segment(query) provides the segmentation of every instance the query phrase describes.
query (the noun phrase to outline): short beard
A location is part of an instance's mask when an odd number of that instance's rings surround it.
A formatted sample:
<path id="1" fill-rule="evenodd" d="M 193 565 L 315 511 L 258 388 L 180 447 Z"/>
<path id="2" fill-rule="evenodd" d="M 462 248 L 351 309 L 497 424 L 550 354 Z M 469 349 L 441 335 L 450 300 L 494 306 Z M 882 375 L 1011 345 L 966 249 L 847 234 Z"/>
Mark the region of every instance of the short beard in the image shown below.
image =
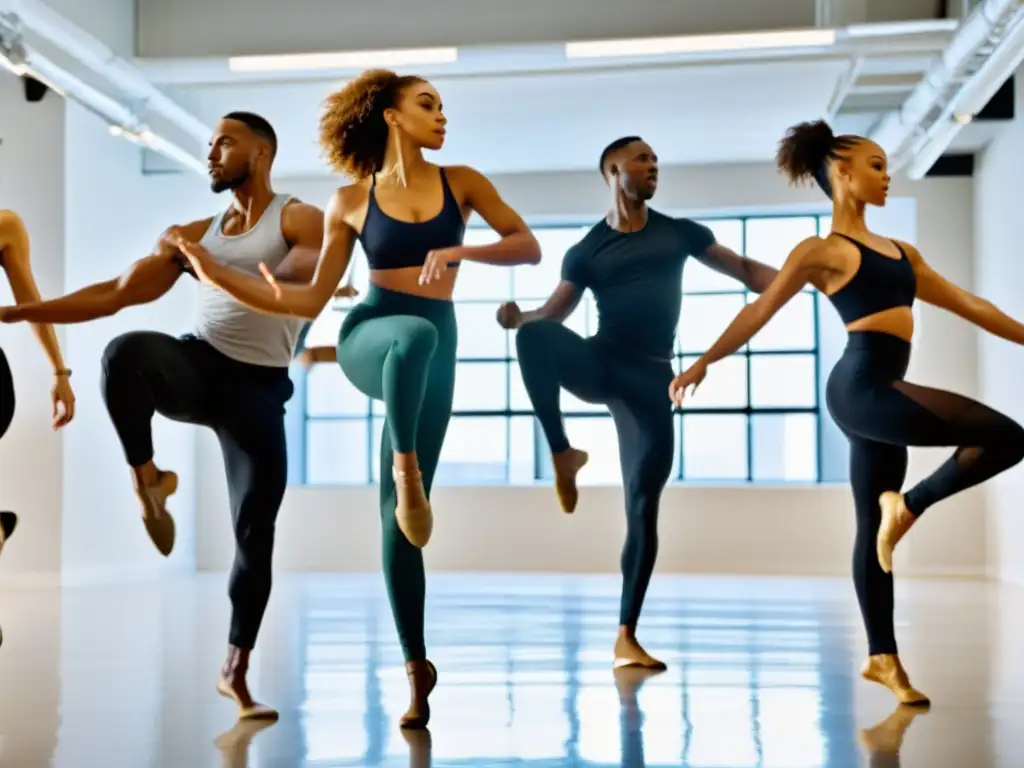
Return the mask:
<path id="1" fill-rule="evenodd" d="M 211 190 L 216 194 L 237 189 L 248 181 L 250 177 L 250 170 L 246 169 L 234 177 L 217 179 L 211 182 Z"/>

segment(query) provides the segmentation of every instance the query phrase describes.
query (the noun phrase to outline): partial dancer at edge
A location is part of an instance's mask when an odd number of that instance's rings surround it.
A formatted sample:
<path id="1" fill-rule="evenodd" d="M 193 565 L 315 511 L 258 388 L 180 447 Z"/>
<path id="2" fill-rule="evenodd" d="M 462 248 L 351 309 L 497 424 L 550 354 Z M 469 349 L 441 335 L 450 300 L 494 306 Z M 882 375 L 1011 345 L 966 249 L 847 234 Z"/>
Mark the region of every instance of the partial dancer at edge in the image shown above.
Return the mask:
<path id="1" fill-rule="evenodd" d="M 928 698 L 912 687 L 898 655 L 893 619 L 892 550 L 926 509 L 1011 467 L 1024 459 L 1024 429 L 1008 417 L 962 395 L 905 382 L 913 332 L 912 304 L 916 298 L 952 312 L 1002 338 L 1024 345 L 1024 327 L 988 302 L 955 286 L 933 271 L 914 246 L 870 233 L 864 219 L 865 205 L 885 205 L 890 180 L 885 152 L 872 141 L 854 135 L 835 136 L 825 122 L 795 125 L 781 143 L 776 162 L 794 183 L 814 179 L 833 200 L 833 230 L 827 238 L 809 237 L 792 251 L 778 277 L 757 301 L 746 306 L 706 354 L 673 381 L 668 396 L 679 405 L 688 387 L 700 384 L 710 364 L 733 353 L 755 335 L 786 302 L 809 283 L 831 299 L 849 333 L 847 348 L 829 376 L 826 391 L 827 408 L 850 441 L 850 475 L 857 516 L 853 577 L 868 638 L 870 656 L 861 673 L 865 679 L 887 686 L 903 704 L 928 705 Z M 950 459 L 905 494 L 901 494 L 910 446 L 958 446 Z"/>
<path id="2" fill-rule="evenodd" d="M 673 347 L 682 301 L 682 274 L 687 255 L 743 284 L 751 291 L 761 292 L 777 274 L 773 268 L 740 256 L 716 242 L 711 230 L 690 220 L 672 218 L 647 207 L 657 188 L 658 169 L 656 153 L 640 137 L 625 137 L 610 144 L 602 153 L 597 166 L 614 196 L 610 212 L 567 252 L 563 261 L 561 282 L 546 303 L 537 310 L 524 312 L 514 303 L 505 304 L 498 310 L 498 320 L 504 328 L 517 329 L 516 344 L 524 382 L 552 452 L 557 496 L 564 512 L 573 513 L 578 499 L 576 476 L 589 458 L 584 451 L 571 447 L 564 428 L 559 400 L 561 387 L 587 402 L 607 404 L 616 425 L 626 500 L 627 536 L 621 560 L 623 579 L 619 633 L 614 650 L 614 666 L 664 668 L 664 664 L 648 655 L 634 635 L 658 550 L 657 526 L 660 497 L 669 477 L 674 451 L 673 410 L 663 397 L 672 376 Z M 588 288 L 596 295 L 600 329 L 593 338 L 584 339 L 562 325 Z"/>
<path id="3" fill-rule="evenodd" d="M 275 710 L 253 701 L 245 681 L 250 659 L 270 595 L 276 519 L 286 488 L 287 466 L 284 422 L 285 404 L 294 392 L 288 369 L 304 321 L 256 313 L 215 288 L 201 284 L 195 333 L 178 338 L 157 332 L 132 332 L 113 339 L 104 352 L 102 386 L 107 407 L 129 463 L 147 531 L 158 550 L 165 556 L 172 552 L 176 528 L 165 503 L 177 487 L 177 475 L 155 466 L 151 422 L 155 412 L 173 420 L 208 426 L 217 434 L 223 452 L 237 549 L 228 587 L 232 608 L 228 654 L 216 689 L 238 704 L 240 718 L 276 718 Z M 236 112 L 225 115 L 213 134 L 208 161 L 213 192 L 232 191 L 232 205 L 220 214 L 165 231 L 151 255 L 136 262 L 122 277 L 90 286 L 59 299 L 2 310 L 7 319 L 75 323 L 115 314 L 125 307 L 152 302 L 167 293 L 189 266 L 176 245 L 180 238 L 198 242 L 219 261 L 257 274 L 261 264 L 269 265 L 280 280 L 311 279 L 323 240 L 323 212 L 271 188 L 270 171 L 277 148 L 276 135 L 268 122 L 255 114 Z"/>
<path id="4" fill-rule="evenodd" d="M 40 301 L 40 295 L 32 272 L 30 258 L 30 240 L 22 218 L 11 210 L 0 210 L 0 268 L 5 272 L 15 301 L 21 303 Z M 47 324 L 33 323 L 33 330 L 54 371 L 54 382 L 51 391 L 53 410 L 53 426 L 55 430 L 64 427 L 73 419 L 75 410 L 75 397 L 70 384 L 71 371 L 65 366 L 60 347 L 52 326 Z M 0 439 L 7 432 L 15 412 L 15 393 L 13 376 L 4 352 L 0 347 Z M 18 517 L 13 511 L 0 511 L 0 552 L 17 527 Z"/>
<path id="5" fill-rule="evenodd" d="M 380 504 L 385 578 L 411 684 L 411 704 L 401 721 L 402 727 L 425 728 L 429 718 L 428 696 L 436 684 L 437 671 L 427 659 L 423 634 L 425 581 L 422 551 L 433 529 L 429 495 L 451 411 L 456 357 L 456 326 L 452 295 L 459 262 L 472 261 L 500 266 L 539 263 L 540 246 L 522 219 L 504 202 L 488 179 L 469 167 L 438 167 L 423 159 L 423 149 L 439 150 L 443 144 L 446 121 L 438 92 L 424 79 L 371 69 L 329 97 L 320 125 L 320 141 L 335 169 L 357 180 L 335 192 L 326 213 L 324 248 L 311 285 L 281 286 L 269 273 L 264 281 L 217 264 L 201 249 L 183 241 L 181 247 L 198 275 L 259 311 L 317 317 L 347 269 L 356 238 L 361 241 L 370 268 L 368 295 L 347 316 L 340 330 L 337 355 L 343 372 L 362 393 L 387 405 L 381 454 Z M 467 217 L 475 210 L 502 239 L 494 245 L 462 246 Z"/>

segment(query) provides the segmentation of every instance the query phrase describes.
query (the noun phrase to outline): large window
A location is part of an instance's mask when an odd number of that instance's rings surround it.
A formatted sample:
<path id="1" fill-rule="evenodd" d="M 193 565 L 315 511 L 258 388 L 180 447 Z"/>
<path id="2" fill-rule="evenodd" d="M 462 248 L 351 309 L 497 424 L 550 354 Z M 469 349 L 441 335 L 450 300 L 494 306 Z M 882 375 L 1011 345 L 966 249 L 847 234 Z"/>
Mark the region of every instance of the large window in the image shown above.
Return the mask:
<path id="1" fill-rule="evenodd" d="M 698 392 L 676 416 L 675 481 L 762 482 L 814 482 L 820 479 L 821 428 L 817 293 L 808 290 L 796 296 L 743 350 L 714 366 Z M 513 335 L 498 326 L 494 317 L 499 304 L 512 298 L 528 309 L 545 301 L 559 280 L 562 257 L 590 226 L 535 226 L 545 256 L 540 265 L 505 269 L 470 263 L 462 265 L 454 299 L 460 336 L 453 413 L 435 482 L 443 484 L 518 484 L 551 479 L 550 455 L 525 390 L 516 357 Z M 309 484 L 364 484 L 377 482 L 380 475 L 380 439 L 385 408 L 357 392 L 335 365 L 318 365 L 300 382 L 302 481 Z M 683 272 L 684 297 L 676 344 L 676 370 L 704 352 L 752 296 L 741 285 L 691 260 Z M 777 267 L 797 242 L 829 227 L 818 215 L 703 219 L 721 244 Z M 588 404 L 563 391 L 561 401 L 570 441 L 589 451 L 592 460 L 579 476 L 582 484 L 620 483 L 618 448 L 613 422 L 604 407 Z M 336 344 L 338 329 L 351 302 L 329 307 L 310 330 L 307 345 Z M 589 292 L 566 324 L 584 337 L 597 331 L 597 316 Z M 487 228 L 472 228 L 467 234 L 467 243 L 486 243 L 497 237 Z M 362 294 L 366 287 L 365 263 L 358 252 L 353 282 Z"/>

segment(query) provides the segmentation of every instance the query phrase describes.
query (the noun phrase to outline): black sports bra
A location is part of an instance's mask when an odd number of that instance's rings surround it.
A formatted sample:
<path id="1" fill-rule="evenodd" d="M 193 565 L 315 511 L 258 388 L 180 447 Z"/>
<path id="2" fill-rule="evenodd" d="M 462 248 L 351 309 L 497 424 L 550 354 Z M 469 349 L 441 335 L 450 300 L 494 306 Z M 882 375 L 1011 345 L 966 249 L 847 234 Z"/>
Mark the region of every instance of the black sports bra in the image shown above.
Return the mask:
<path id="1" fill-rule="evenodd" d="M 372 183 L 367 213 L 360 237 L 370 270 L 384 270 L 420 266 L 424 264 L 428 251 L 462 245 L 466 226 L 459 204 L 449 186 L 444 168 L 439 168 L 443 189 L 444 201 L 442 209 L 437 216 L 422 222 L 405 222 L 389 216 L 378 207 L 375 195 L 375 178 Z"/>
<path id="2" fill-rule="evenodd" d="M 864 317 L 898 307 L 912 307 L 916 294 L 916 278 L 912 265 L 903 249 L 895 243 L 901 255 L 900 259 L 891 258 L 846 235 L 835 232 L 858 247 L 861 254 L 861 263 L 853 278 L 836 293 L 828 297 L 843 321 L 847 325 Z"/>

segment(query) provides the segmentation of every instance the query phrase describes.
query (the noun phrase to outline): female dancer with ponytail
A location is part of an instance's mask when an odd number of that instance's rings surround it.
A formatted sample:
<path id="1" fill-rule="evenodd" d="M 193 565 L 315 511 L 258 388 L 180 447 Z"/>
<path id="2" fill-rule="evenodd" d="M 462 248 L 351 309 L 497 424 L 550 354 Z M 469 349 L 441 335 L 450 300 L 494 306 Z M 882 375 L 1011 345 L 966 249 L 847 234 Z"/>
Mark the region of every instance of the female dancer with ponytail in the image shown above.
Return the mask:
<path id="1" fill-rule="evenodd" d="M 486 177 L 468 167 L 440 167 L 425 161 L 422 150 L 442 148 L 446 122 L 439 93 L 424 78 L 371 69 L 328 98 L 320 126 L 320 141 L 332 166 L 356 181 L 336 191 L 325 213 L 324 247 L 311 285 L 277 284 L 267 272 L 265 281 L 214 262 L 196 245 L 183 241 L 178 244 L 198 275 L 258 311 L 316 318 L 346 272 L 355 240 L 360 239 L 370 267 L 368 296 L 348 314 L 339 333 L 338 356 L 343 372 L 362 393 L 385 403 L 387 415 L 383 433 L 380 492 L 385 577 L 412 687 L 411 706 L 400 722 L 405 727 L 425 728 L 430 715 L 427 698 L 437 681 L 436 670 L 426 657 L 423 633 L 425 578 L 421 547 L 427 543 L 433 526 L 429 494 L 451 411 L 456 357 L 456 327 L 452 296 L 458 264 L 465 260 L 507 267 L 540 261 L 540 246 L 522 219 L 506 204 Z M 495 244 L 471 247 L 462 245 L 467 216 L 475 211 L 503 238 Z"/>
<path id="2" fill-rule="evenodd" d="M 852 572 L 869 643 L 869 658 L 862 671 L 863 678 L 887 686 L 903 704 L 928 705 L 928 698 L 912 687 L 899 659 L 893 624 L 892 554 L 894 547 L 928 508 L 1017 464 L 1024 456 L 1024 429 L 1011 419 L 967 397 L 905 381 L 913 329 L 912 303 L 916 298 L 952 312 L 1002 338 L 1024 344 L 1024 327 L 988 302 L 961 289 L 934 272 L 914 246 L 870 233 L 864 219 L 865 205 L 884 205 L 889 185 L 886 154 L 875 142 L 854 135 L 835 136 L 827 124 L 820 121 L 794 126 L 781 143 L 776 162 L 794 183 L 814 179 L 833 200 L 832 232 L 825 238 L 808 238 L 792 251 L 779 275 L 761 296 L 743 309 L 713 346 L 670 385 L 669 398 L 681 405 L 686 389 L 701 383 L 710 364 L 736 351 L 761 329 L 781 307 L 809 282 L 830 299 L 849 331 L 847 347 L 829 377 L 825 394 L 829 411 L 850 442 L 850 476 L 858 521 Z M 907 446 L 956 446 L 954 454 L 936 471 L 906 493 L 901 493 L 907 465 Z"/>

